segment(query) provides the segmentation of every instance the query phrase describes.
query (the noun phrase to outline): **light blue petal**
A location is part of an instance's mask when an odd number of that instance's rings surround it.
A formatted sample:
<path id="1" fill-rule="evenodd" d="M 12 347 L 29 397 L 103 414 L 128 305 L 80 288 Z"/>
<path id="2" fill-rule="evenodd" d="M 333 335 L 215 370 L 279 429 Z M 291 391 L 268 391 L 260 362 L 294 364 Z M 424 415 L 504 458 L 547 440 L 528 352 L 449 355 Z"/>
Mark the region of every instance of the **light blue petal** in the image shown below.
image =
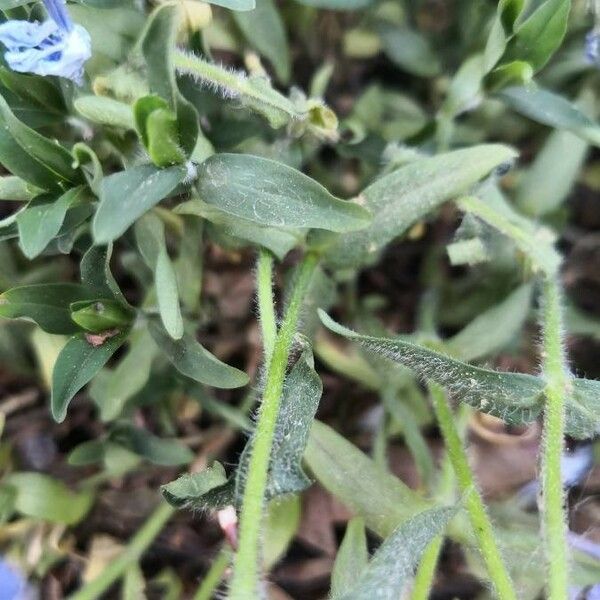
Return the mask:
<path id="1" fill-rule="evenodd" d="M 5 60 L 11 69 L 18 72 L 26 72 L 42 75 L 54 75 L 67 78 L 80 84 L 83 74 L 83 65 L 91 57 L 91 40 L 88 32 L 81 25 L 74 25 L 70 31 L 63 31 L 53 20 L 48 20 L 41 24 L 22 21 L 8 21 L 0 26 L 0 40 L 6 47 Z"/>
<path id="2" fill-rule="evenodd" d="M 61 29 L 70 32 L 73 28 L 73 24 L 67 11 L 65 4 L 65 0 L 44 0 L 44 4 L 50 18 L 56 22 Z"/>

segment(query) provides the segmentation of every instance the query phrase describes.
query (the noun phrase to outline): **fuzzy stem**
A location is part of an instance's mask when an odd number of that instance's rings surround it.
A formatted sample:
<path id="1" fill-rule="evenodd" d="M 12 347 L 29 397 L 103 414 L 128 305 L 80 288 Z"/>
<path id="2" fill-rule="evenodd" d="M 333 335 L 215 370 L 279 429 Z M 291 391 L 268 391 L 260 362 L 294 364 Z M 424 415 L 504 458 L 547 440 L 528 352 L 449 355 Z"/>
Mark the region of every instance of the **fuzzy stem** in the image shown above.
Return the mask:
<path id="1" fill-rule="evenodd" d="M 492 525 L 479 492 L 476 486 L 473 474 L 469 464 L 467 455 L 455 425 L 453 415 L 447 402 L 444 390 L 436 384 L 430 383 L 429 387 L 434 409 L 456 477 L 459 488 L 464 495 L 464 502 L 470 518 L 473 530 L 497 596 L 502 600 L 517 600 L 512 581 L 503 561 L 500 551 L 496 543 Z"/>
<path id="2" fill-rule="evenodd" d="M 443 540 L 443 536 L 438 536 L 431 542 L 425 551 L 415 576 L 411 596 L 411 600 L 428 600 L 432 586 L 439 557 L 442 548 Z"/>
<path id="3" fill-rule="evenodd" d="M 161 531 L 169 519 L 173 516 L 175 509 L 163 501 L 134 536 L 123 552 L 104 569 L 98 577 L 88 583 L 79 591 L 70 596 L 67 600 L 94 600 L 106 592 L 116 581 L 122 577 L 130 566 L 138 562 L 144 553 Z"/>
<path id="4" fill-rule="evenodd" d="M 230 563 L 231 557 L 231 552 L 228 547 L 221 549 L 202 581 L 192 600 L 212 600 L 214 592 L 219 585 Z"/>
<path id="5" fill-rule="evenodd" d="M 262 402 L 260 406 L 241 510 L 239 529 L 239 548 L 234 561 L 234 571 L 229 600 L 246 600 L 259 597 L 259 547 L 264 508 L 264 503 L 270 457 L 290 350 L 297 327 L 304 298 L 318 260 L 315 254 L 308 254 L 300 266 L 286 312 L 274 345 L 271 361 L 268 370 Z"/>
<path id="6" fill-rule="evenodd" d="M 258 304 L 263 343 L 265 364 L 268 365 L 271 359 L 277 333 L 276 318 L 273 297 L 272 281 L 273 277 L 273 257 L 271 253 L 264 249 L 260 249 L 257 267 L 257 292 Z"/>
<path id="7" fill-rule="evenodd" d="M 543 527 L 546 547 L 548 600 L 562 600 L 567 597 L 568 575 L 567 540 L 567 529 L 565 513 L 565 496 L 562 482 L 561 463 L 564 441 L 565 399 L 570 389 L 570 374 L 567 366 L 563 343 L 562 304 L 560 285 L 555 279 L 547 279 L 543 285 L 543 347 L 546 403 L 544 414 L 544 431 L 542 453 Z"/>

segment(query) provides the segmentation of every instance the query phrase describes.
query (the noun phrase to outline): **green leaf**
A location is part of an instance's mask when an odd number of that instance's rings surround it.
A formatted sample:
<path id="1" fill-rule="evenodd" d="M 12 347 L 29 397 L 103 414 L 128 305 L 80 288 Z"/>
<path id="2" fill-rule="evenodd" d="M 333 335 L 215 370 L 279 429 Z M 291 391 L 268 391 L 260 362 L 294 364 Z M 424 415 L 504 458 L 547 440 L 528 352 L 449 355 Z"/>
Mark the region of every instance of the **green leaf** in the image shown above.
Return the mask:
<path id="1" fill-rule="evenodd" d="M 94 238 L 97 244 L 105 244 L 116 239 L 122 234 L 141 216 L 163 199 L 170 195 L 186 177 L 187 173 L 185 166 L 174 166 L 163 169 L 159 169 L 153 165 L 142 165 L 104 178 L 101 185 L 100 202 L 93 223 L 93 230 Z"/>
<path id="2" fill-rule="evenodd" d="M 177 144 L 188 158 L 192 154 L 198 138 L 199 129 L 197 112 L 193 105 L 185 99 L 178 90 L 173 63 L 173 54 L 176 48 L 176 38 L 180 7 L 172 4 L 167 4 L 158 7 L 151 15 L 142 40 L 142 50 L 148 69 L 148 78 L 150 90 L 164 99 L 176 114 L 177 122 Z M 155 138 L 153 148 L 158 157 L 160 150 L 159 143 Z M 151 126 L 156 137 L 157 124 Z M 165 159 L 164 155 L 161 159 L 161 163 Z M 164 126 L 164 112 L 162 118 Z"/>
<path id="3" fill-rule="evenodd" d="M 524 21 L 515 28 L 515 34 L 513 38 L 508 44 L 506 54 L 508 60 L 519 60 L 529 62 L 536 72 L 543 67 L 560 46 L 566 33 L 571 4 L 571 0 L 546 0 Z"/>
<path id="4" fill-rule="evenodd" d="M 526 87 L 511 87 L 502 91 L 499 96 L 506 104 L 519 113 L 537 122 L 559 129 L 565 129 L 596 146 L 600 146 L 600 126 L 589 118 L 574 104 L 563 97 L 544 89 L 530 86 Z"/>
<path id="5" fill-rule="evenodd" d="M 58 144 L 44 137 L 17 119 L 4 98 L 0 95 L 0 163 L 13 174 L 42 189 L 53 190 L 65 185 L 77 184 L 82 182 L 81 174 L 74 170 L 70 153 Z"/>
<path id="6" fill-rule="evenodd" d="M 31 102 L 40 107 L 47 113 L 52 113 L 58 116 L 64 117 L 66 111 L 65 102 L 58 86 L 54 84 L 51 79 L 17 72 L 2 67 L 0 70 L 0 80 L 3 85 L 18 97 L 28 102 Z"/>
<path id="7" fill-rule="evenodd" d="M 169 109 L 167 101 L 156 95 L 139 97 L 134 106 L 134 115 L 137 129 L 153 163 L 160 167 L 181 163 L 185 161 L 185 156 L 178 143 L 177 119 L 175 113 Z"/>
<path id="8" fill-rule="evenodd" d="M 265 226 L 284 227 L 312 227 L 338 232 L 346 232 L 364 227 L 369 221 L 369 212 L 356 204 L 337 199 L 318 183 L 300 172 L 285 165 L 271 160 L 249 155 L 219 154 L 212 156 L 199 166 L 198 191 L 201 199 L 227 213 Z"/>
<path id="9" fill-rule="evenodd" d="M 380 36 L 384 51 L 388 57 L 402 69 L 414 75 L 425 77 L 432 77 L 438 74 L 440 70 L 440 62 L 426 38 L 415 30 L 386 23 L 381 25 L 377 29 Z"/>
<path id="10" fill-rule="evenodd" d="M 227 479 L 223 466 L 218 462 L 214 462 L 212 466 L 198 473 L 184 475 L 170 483 L 161 487 L 162 494 L 169 503 L 179 508 L 188 508 L 194 510 L 201 508 L 217 508 L 227 504 L 215 492 L 227 484 Z"/>
<path id="11" fill-rule="evenodd" d="M 103 369 L 92 382 L 89 393 L 100 409 L 100 416 L 103 421 L 110 421 L 120 416 L 127 401 L 141 391 L 149 379 L 152 363 L 158 352 L 157 348 L 149 332 L 145 329 L 134 329 L 128 340 L 129 350 L 114 369 Z"/>
<path id="12" fill-rule="evenodd" d="M 420 158 L 381 178 L 364 190 L 361 195 L 362 202 L 371 212 L 374 218 L 366 228 L 339 237 L 326 255 L 326 263 L 338 268 L 356 267 L 374 260 L 382 248 L 444 202 L 462 193 L 498 166 L 514 158 L 515 152 L 506 146 L 496 145 L 482 145 L 463 150 L 459 150 L 429 158 Z"/>
<path id="13" fill-rule="evenodd" d="M 456 355 L 465 361 L 471 361 L 491 355 L 502 349 L 518 335 L 530 311 L 533 285 L 526 284 L 519 287 L 500 303 L 485 311 L 479 315 L 458 333 L 446 341 L 446 346 L 451 353 Z"/>
<path id="14" fill-rule="evenodd" d="M 82 283 L 88 288 L 94 292 L 96 298 L 113 298 L 125 305 L 128 305 L 112 274 L 110 268 L 110 260 L 112 253 L 112 245 L 107 246 L 91 246 L 84 255 L 80 264 L 81 278 Z"/>
<path id="15" fill-rule="evenodd" d="M 345 534 L 337 553 L 331 576 L 331 599 L 340 598 L 355 588 L 368 563 L 368 558 L 367 542 L 364 521 L 361 517 L 355 517 L 347 523 Z"/>
<path id="16" fill-rule="evenodd" d="M 92 333 L 101 333 L 113 329 L 123 329 L 130 326 L 135 316 L 134 312 L 115 300 L 111 299 L 99 299 L 91 301 L 89 300 L 75 302 L 71 304 L 71 319 L 83 329 Z"/>
<path id="17" fill-rule="evenodd" d="M 58 422 L 62 422 L 66 416 L 67 408 L 74 395 L 88 383 L 100 370 L 124 342 L 127 336 L 127 332 L 122 332 L 97 342 L 87 334 L 80 334 L 71 338 L 60 352 L 54 367 L 52 380 L 51 408 L 54 419 Z"/>
<path id="18" fill-rule="evenodd" d="M 91 507 L 94 499 L 94 494 L 92 490 L 84 491 L 77 493 L 70 490 L 61 482 L 41 473 L 22 472 L 8 475 L 3 482 L 15 490 L 16 494 L 14 501 L 16 511 L 28 517 L 68 525 L 74 525 L 83 519 Z"/>
<path id="19" fill-rule="evenodd" d="M 25 318 L 34 321 L 45 331 L 52 334 L 71 334 L 79 331 L 79 327 L 70 318 L 70 307 L 71 303 L 83 300 L 91 300 L 94 296 L 93 292 L 82 285 L 69 283 L 46 283 L 13 288 L 0 295 L 0 316 L 11 319 L 18 318 Z"/>
<path id="20" fill-rule="evenodd" d="M 304 456 L 305 461 L 311 472 L 317 479 L 321 485 L 353 511 L 364 518 L 367 527 L 382 537 L 389 535 L 398 525 L 432 505 L 393 475 L 383 471 L 373 461 L 347 440 L 328 426 L 318 421 L 314 421 L 309 440 Z"/>
<path id="21" fill-rule="evenodd" d="M 0 200 L 26 202 L 31 200 L 38 194 L 33 187 L 28 185 L 26 181 L 17 176 L 5 175 L 0 177 Z"/>
<path id="22" fill-rule="evenodd" d="M 494 371 L 475 367 L 424 347 L 396 338 L 385 338 L 361 335 L 336 323 L 324 311 L 319 311 L 320 319 L 326 327 L 337 334 L 358 342 L 373 352 L 411 369 L 425 380 L 431 379 L 444 387 L 458 399 L 484 412 L 501 418 L 507 422 L 520 424 L 532 421 L 541 411 L 544 383 L 537 377 L 525 374 Z"/>
<path id="23" fill-rule="evenodd" d="M 451 507 L 431 509 L 415 516 L 398 527 L 383 543 L 371 560 L 354 588 L 346 594 L 342 596 L 342 600 L 371 600 L 375 597 L 382 600 L 395 600 L 401 597 L 404 589 L 411 579 L 423 553 L 431 540 L 441 533 L 457 510 Z"/>
<path id="24" fill-rule="evenodd" d="M 192 335 L 186 334 L 179 340 L 172 339 L 160 324 L 153 320 L 149 324 L 149 330 L 156 344 L 178 371 L 185 376 L 210 386 L 227 389 L 245 386 L 249 380 L 245 373 L 222 362 L 200 345 Z"/>
<path id="25" fill-rule="evenodd" d="M 28 205 L 26 209 L 18 214 L 16 218 L 18 227 L 20 246 L 27 258 L 32 259 L 38 256 L 59 233 L 65 219 L 68 209 L 74 205 L 80 203 L 87 195 L 86 189 L 81 186 L 71 189 L 58 197 L 54 194 L 44 194 L 33 199 Z"/>
<path id="26" fill-rule="evenodd" d="M 125 129 L 135 129 L 135 124 L 133 110 L 130 105 L 108 97 L 87 95 L 77 98 L 74 102 L 75 109 L 84 117 L 95 123 L 103 125 Z"/>
<path id="27" fill-rule="evenodd" d="M 180 340 L 184 332 L 175 270 L 167 253 L 166 242 L 163 223 L 158 217 L 152 214 L 147 214 L 136 223 L 135 230 L 136 241 L 144 259 L 153 272 L 156 292 L 161 320 L 166 330 L 173 339 Z"/>
<path id="28" fill-rule="evenodd" d="M 218 237 L 219 233 L 246 241 L 268 249 L 280 260 L 284 258 L 287 253 L 302 241 L 305 236 L 305 231 L 300 229 L 291 229 L 263 226 L 248 220 L 227 213 L 202 201 L 198 198 L 194 198 L 177 206 L 174 212 L 185 215 L 194 215 L 204 218 L 214 225 L 213 229 Z"/>
<path id="29" fill-rule="evenodd" d="M 155 464 L 166 466 L 175 466 L 187 464 L 195 457 L 190 449 L 175 440 L 169 439 L 162 439 L 143 429 L 137 428 L 129 424 L 124 424 L 116 427 L 110 434 L 109 439 L 123 446 L 134 453 Z"/>
<path id="30" fill-rule="evenodd" d="M 290 77 L 290 57 L 286 32 L 277 7 L 273 0 L 256 0 L 256 9 L 246 12 L 235 12 L 233 16 L 236 23 L 241 30 L 251 46 L 255 47 L 258 52 L 269 60 L 274 66 L 277 76 L 282 82 L 287 83 Z"/>

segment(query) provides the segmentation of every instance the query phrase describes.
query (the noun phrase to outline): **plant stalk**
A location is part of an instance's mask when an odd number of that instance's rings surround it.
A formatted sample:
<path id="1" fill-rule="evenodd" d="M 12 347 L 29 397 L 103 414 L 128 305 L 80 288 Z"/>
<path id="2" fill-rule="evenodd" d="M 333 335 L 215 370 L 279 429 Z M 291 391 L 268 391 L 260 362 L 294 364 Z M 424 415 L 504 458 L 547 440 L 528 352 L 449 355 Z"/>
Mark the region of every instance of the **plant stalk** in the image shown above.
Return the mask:
<path id="1" fill-rule="evenodd" d="M 546 548 L 547 572 L 547 596 L 549 600 L 562 600 L 568 597 L 568 573 L 567 524 L 565 512 L 565 495 L 562 481 L 561 460 L 564 444 L 565 410 L 565 402 L 571 384 L 569 371 L 564 350 L 562 315 L 562 297 L 560 285 L 556 279 L 550 278 L 543 283 L 543 369 L 546 382 L 545 394 L 546 400 L 544 415 L 544 432 L 542 450 L 542 462 L 543 526 Z"/>
<path id="2" fill-rule="evenodd" d="M 224 547 L 219 552 L 194 595 L 193 600 L 211 600 L 225 573 L 230 563 L 231 557 L 231 552 L 228 547 Z"/>
<path id="3" fill-rule="evenodd" d="M 260 597 L 259 588 L 260 553 L 259 549 L 269 464 L 277 417 L 279 410 L 290 350 L 297 327 L 304 298 L 318 260 L 316 255 L 308 254 L 299 268 L 287 309 L 273 348 L 272 357 L 268 368 L 262 402 L 259 410 L 253 446 L 242 504 L 239 527 L 239 546 L 234 561 L 234 571 L 229 600 L 248 600 L 252 598 Z"/>
<path id="4" fill-rule="evenodd" d="M 273 280 L 273 255 L 268 251 L 261 248 L 259 254 L 257 269 L 257 295 L 264 352 L 264 359 L 266 366 L 270 363 L 277 334 L 276 316 L 273 299 L 272 278 Z"/>
<path id="5" fill-rule="evenodd" d="M 436 569 L 443 542 L 443 537 L 439 536 L 431 541 L 424 553 L 421 561 L 416 573 L 411 594 L 411 600 L 428 600 L 430 596 L 430 592 L 433 584 Z"/>
<path id="6" fill-rule="evenodd" d="M 473 474 L 469 464 L 467 455 L 454 422 L 454 416 L 447 402 L 444 390 L 434 383 L 430 383 L 429 387 L 434 409 L 456 477 L 459 488 L 464 495 L 464 504 L 467 509 L 475 536 L 489 575 L 497 596 L 501 600 L 517 600 L 517 596 L 510 576 L 507 570 L 496 542 L 492 525 L 479 492 L 476 486 Z"/>
<path id="7" fill-rule="evenodd" d="M 103 594 L 116 582 L 122 577 L 130 566 L 138 562 L 144 553 L 161 531 L 169 519 L 173 516 L 175 509 L 163 501 L 138 531 L 121 554 L 106 567 L 95 579 L 84 585 L 82 589 L 68 597 L 68 600 L 95 600 Z"/>

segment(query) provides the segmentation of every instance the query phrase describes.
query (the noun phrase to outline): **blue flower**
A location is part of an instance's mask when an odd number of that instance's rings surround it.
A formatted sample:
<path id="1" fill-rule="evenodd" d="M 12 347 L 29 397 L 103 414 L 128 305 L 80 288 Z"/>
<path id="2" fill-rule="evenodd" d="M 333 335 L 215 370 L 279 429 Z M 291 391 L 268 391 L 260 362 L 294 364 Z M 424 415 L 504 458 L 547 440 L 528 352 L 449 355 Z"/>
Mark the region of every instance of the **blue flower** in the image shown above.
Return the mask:
<path id="1" fill-rule="evenodd" d="M 91 57 L 91 39 L 86 29 L 72 22 L 62 0 L 43 0 L 50 18 L 42 23 L 16 20 L 10 20 L 0 25 L 0 40 L 6 48 L 5 59 L 11 69 L 18 72 L 26 72 L 41 75 L 56 75 L 81 83 L 83 75 L 83 65 Z"/>

